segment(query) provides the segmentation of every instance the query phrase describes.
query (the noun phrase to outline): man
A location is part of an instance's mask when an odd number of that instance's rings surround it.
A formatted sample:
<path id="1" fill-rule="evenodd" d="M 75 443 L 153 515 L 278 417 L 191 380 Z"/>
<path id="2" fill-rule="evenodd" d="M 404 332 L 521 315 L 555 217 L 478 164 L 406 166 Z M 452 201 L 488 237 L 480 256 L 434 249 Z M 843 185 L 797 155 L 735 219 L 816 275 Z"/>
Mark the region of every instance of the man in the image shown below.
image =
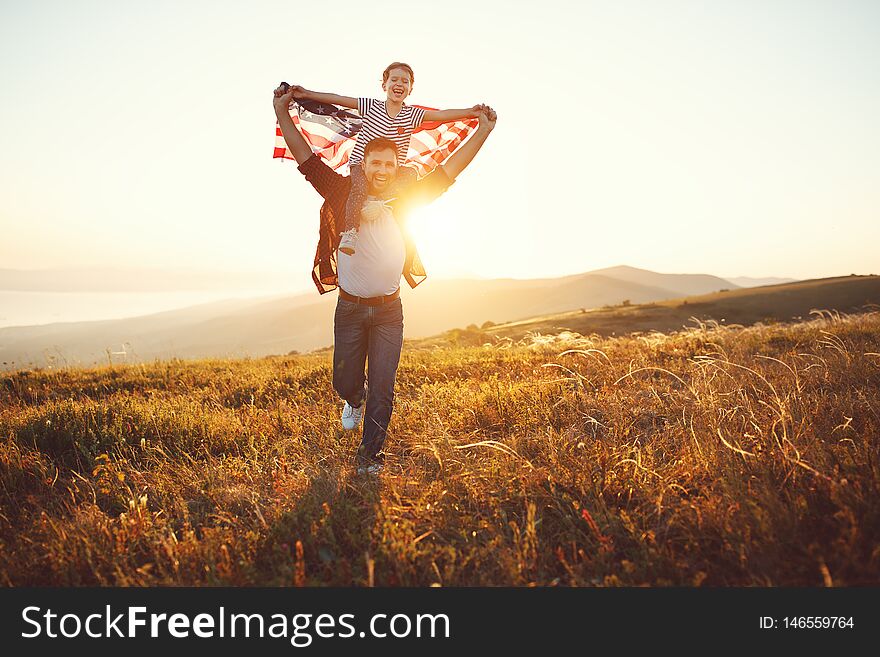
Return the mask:
<path id="1" fill-rule="evenodd" d="M 362 439 L 357 456 L 358 472 L 374 474 L 381 470 L 383 459 L 381 452 L 393 408 L 395 378 L 403 342 L 403 311 L 399 295 L 401 275 L 414 287 L 425 277 L 417 252 L 404 225 L 409 210 L 441 195 L 470 163 L 496 125 L 496 113 L 489 106 L 482 106 L 478 129 L 444 164 L 420 180 L 397 192 L 397 198 L 388 198 L 388 192 L 398 175 L 397 148 L 393 141 L 378 138 L 367 144 L 362 164 L 368 188 L 358 248 L 353 255 L 338 253 L 338 233 L 335 229 L 336 220 L 344 217 L 351 180 L 334 172 L 315 155 L 292 121 L 289 111 L 294 89 L 283 83 L 274 92 L 273 104 L 282 134 L 302 173 L 325 200 L 321 213 L 321 234 L 313 277 L 321 293 L 339 287 L 334 324 L 333 387 L 345 401 L 342 416 L 343 429 L 354 430 L 365 418 Z"/>

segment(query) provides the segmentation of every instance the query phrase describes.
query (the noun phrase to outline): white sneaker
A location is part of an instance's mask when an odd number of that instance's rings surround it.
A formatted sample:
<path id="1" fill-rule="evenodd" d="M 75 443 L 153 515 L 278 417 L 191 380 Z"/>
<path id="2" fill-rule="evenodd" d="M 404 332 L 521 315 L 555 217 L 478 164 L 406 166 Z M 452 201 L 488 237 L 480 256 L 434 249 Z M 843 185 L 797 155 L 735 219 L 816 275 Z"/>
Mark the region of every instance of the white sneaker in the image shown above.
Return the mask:
<path id="1" fill-rule="evenodd" d="M 371 457 L 364 457 L 362 453 L 363 451 L 363 444 L 358 449 L 356 459 L 358 475 L 377 475 L 383 470 L 385 458 L 384 453 L 379 453 Z"/>
<path id="2" fill-rule="evenodd" d="M 339 247 L 339 251 L 350 256 L 354 254 L 357 241 L 357 230 L 353 228 L 351 230 L 340 233 L 341 237 Z"/>
<path id="3" fill-rule="evenodd" d="M 378 475 L 383 469 L 383 464 L 379 463 L 370 463 L 372 464 L 359 466 L 357 469 L 357 475 Z"/>
<path id="4" fill-rule="evenodd" d="M 352 407 L 347 401 L 345 402 L 341 418 L 343 429 L 348 431 L 356 429 L 361 422 L 363 418 L 366 403 L 365 399 L 359 407 Z"/>

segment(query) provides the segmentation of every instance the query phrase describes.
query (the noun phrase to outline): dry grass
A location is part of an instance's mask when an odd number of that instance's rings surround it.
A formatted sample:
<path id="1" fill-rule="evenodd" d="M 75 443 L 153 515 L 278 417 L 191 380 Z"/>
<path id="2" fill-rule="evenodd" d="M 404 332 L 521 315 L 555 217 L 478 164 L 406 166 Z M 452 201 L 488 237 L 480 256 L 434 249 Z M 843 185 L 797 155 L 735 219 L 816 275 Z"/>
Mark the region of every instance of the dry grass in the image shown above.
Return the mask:
<path id="1" fill-rule="evenodd" d="M 0 582 L 5 585 L 848 585 L 880 584 L 880 312 L 841 317 L 832 315 L 788 326 L 723 327 L 704 325 L 689 331 L 611 339 L 570 334 L 488 345 L 405 350 L 398 376 L 396 407 L 387 447 L 391 464 L 378 480 L 354 475 L 351 460 L 358 436 L 338 432 L 340 406 L 330 385 L 330 354 L 245 361 L 172 362 L 98 369 L 21 372 L 3 377 L 0 389 Z"/>

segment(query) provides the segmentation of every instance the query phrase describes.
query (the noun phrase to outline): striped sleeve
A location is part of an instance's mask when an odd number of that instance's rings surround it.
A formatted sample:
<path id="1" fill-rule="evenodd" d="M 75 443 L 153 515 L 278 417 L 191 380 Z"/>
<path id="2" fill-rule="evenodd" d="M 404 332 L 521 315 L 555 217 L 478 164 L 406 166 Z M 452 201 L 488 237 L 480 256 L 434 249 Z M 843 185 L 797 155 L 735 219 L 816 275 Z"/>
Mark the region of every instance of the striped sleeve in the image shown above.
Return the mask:
<path id="1" fill-rule="evenodd" d="M 357 100 L 357 110 L 361 117 L 365 117 L 371 106 L 372 99 L 368 98 L 360 97 Z"/>
<path id="2" fill-rule="evenodd" d="M 413 129 L 418 128 L 424 120 L 425 114 L 425 110 L 421 108 L 412 107 L 413 112 L 412 119 L 412 125 Z"/>

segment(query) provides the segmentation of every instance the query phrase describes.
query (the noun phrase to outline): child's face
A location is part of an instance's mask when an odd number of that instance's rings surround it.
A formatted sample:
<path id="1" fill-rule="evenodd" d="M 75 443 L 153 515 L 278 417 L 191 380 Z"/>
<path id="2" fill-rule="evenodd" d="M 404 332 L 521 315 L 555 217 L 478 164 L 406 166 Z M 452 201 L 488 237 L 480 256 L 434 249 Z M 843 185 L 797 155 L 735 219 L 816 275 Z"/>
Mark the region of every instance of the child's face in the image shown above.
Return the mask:
<path id="1" fill-rule="evenodd" d="M 413 84 L 409 72 L 404 69 L 396 68 L 390 70 L 388 78 L 383 84 L 382 87 L 386 92 L 388 100 L 396 102 L 402 102 L 411 93 Z"/>

